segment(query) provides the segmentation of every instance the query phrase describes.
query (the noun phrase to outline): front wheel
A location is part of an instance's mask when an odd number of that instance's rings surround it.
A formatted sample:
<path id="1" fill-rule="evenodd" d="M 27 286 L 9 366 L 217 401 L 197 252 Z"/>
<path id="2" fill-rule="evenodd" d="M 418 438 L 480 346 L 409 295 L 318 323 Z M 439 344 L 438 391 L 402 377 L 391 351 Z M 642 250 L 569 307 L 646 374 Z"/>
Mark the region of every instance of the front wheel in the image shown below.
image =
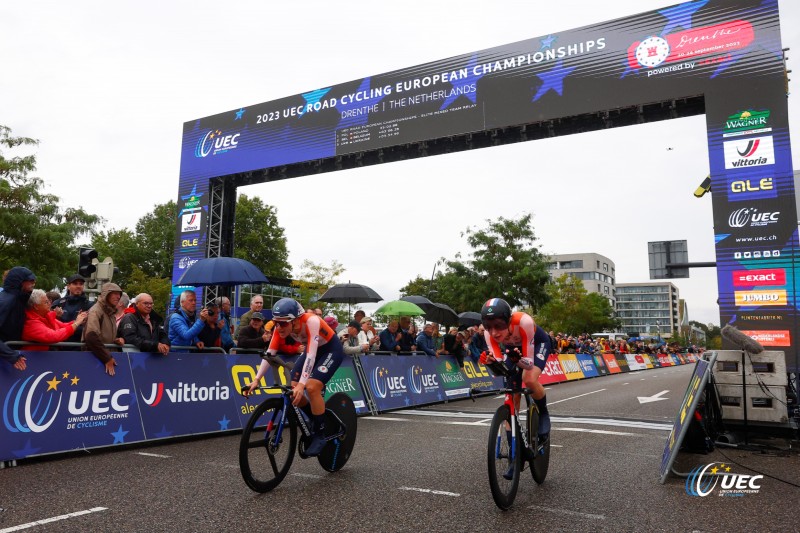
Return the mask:
<path id="1" fill-rule="evenodd" d="M 268 492 L 277 486 L 286 476 L 293 461 L 297 444 L 297 426 L 286 422 L 279 438 L 278 433 L 280 414 L 285 404 L 281 398 L 270 398 L 261 403 L 252 414 L 242 434 L 239 451 L 239 459 L 241 474 L 248 487 L 257 492 Z"/>
<path id="2" fill-rule="evenodd" d="M 509 509 L 513 503 L 517 493 L 522 462 L 521 460 L 523 452 L 518 427 L 516 439 L 509 439 L 511 418 L 509 409 L 507 405 L 502 405 L 496 412 L 491 422 L 487 453 L 489 481 L 492 495 L 497 506 L 503 510 Z"/>

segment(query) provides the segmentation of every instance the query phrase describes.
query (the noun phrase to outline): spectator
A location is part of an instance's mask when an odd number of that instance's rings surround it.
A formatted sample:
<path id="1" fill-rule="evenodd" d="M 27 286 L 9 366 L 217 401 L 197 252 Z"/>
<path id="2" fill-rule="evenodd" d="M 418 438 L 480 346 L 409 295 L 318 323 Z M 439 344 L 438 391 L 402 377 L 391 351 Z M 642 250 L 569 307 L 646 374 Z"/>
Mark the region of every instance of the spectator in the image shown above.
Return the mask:
<path id="1" fill-rule="evenodd" d="M 391 352 L 399 352 L 401 348 L 400 341 L 402 338 L 402 334 L 399 330 L 399 322 L 396 320 L 391 320 L 386 328 L 380 334 L 380 350 Z"/>
<path id="2" fill-rule="evenodd" d="M 208 317 L 198 335 L 198 339 L 203 343 L 205 348 L 216 347 L 221 347 L 221 329 L 219 325 L 219 308 L 217 304 L 213 303 L 209 303 L 205 309 L 207 312 Z"/>
<path id="3" fill-rule="evenodd" d="M 423 326 L 423 331 L 416 337 L 416 346 L 425 353 L 430 356 L 438 357 L 436 352 L 432 334 L 433 332 L 433 325 L 429 323 Z"/>
<path id="4" fill-rule="evenodd" d="M 51 306 L 57 300 L 61 298 L 60 292 L 54 290 L 52 291 L 48 291 L 46 294 Z M 58 320 L 63 316 L 63 310 L 59 307 L 55 307 L 57 308 L 51 309 L 55 312 L 55 316 Z"/>
<path id="5" fill-rule="evenodd" d="M 120 322 L 125 315 L 133 312 L 133 308 L 129 311 L 128 311 L 130 300 L 129 296 L 123 291 L 116 309 L 115 316 L 115 320 L 118 328 L 120 323 Z"/>
<path id="6" fill-rule="evenodd" d="M 140 293 L 135 300 L 135 308 L 133 313 L 126 313 L 122 318 L 118 328 L 118 335 L 124 338 L 125 343 L 133 345 L 141 352 L 161 353 L 163 355 L 168 355 L 170 348 L 170 344 L 168 336 L 164 328 L 164 321 L 153 309 L 154 302 L 152 296 L 146 293 Z"/>
<path id="7" fill-rule="evenodd" d="M 372 318 L 364 316 L 360 321 L 361 326 L 358 335 L 358 340 L 359 344 L 369 344 L 369 351 L 377 351 L 380 347 L 381 339 L 376 333 L 373 325 Z"/>
<path id="8" fill-rule="evenodd" d="M 354 320 L 348 323 L 347 327 L 340 335 L 343 347 L 344 353 L 352 356 L 368 352 L 369 350 L 369 343 L 359 343 L 359 332 L 361 329 L 361 323 Z"/>
<path id="9" fill-rule="evenodd" d="M 237 341 L 242 328 L 248 326 L 252 313 L 257 312 L 261 313 L 263 308 L 264 303 L 263 296 L 259 295 L 255 295 L 251 297 L 250 306 L 250 310 L 242 315 L 233 338 Z"/>
<path id="10" fill-rule="evenodd" d="M 335 332 L 339 326 L 338 320 L 335 317 L 331 316 L 327 316 L 323 319 L 327 325 Z"/>
<path id="11" fill-rule="evenodd" d="M 124 344 L 124 339 L 117 337 L 117 325 L 114 317 L 122 292 L 121 288 L 113 283 L 105 283 L 102 287 L 101 293 L 95 305 L 90 308 L 86 324 L 83 333 L 83 341 L 86 346 L 105 366 L 105 372 L 111 376 L 115 376 L 116 361 L 104 344 L 115 344 L 120 345 Z"/>
<path id="12" fill-rule="evenodd" d="M 272 336 L 272 331 L 264 328 L 264 317 L 262 313 L 258 312 L 253 312 L 250 317 L 250 324 L 242 328 L 240 332 L 238 344 L 238 348 L 263 350 L 268 347 Z"/>
<path id="13" fill-rule="evenodd" d="M 26 370 L 26 359 L 17 350 L 13 350 L 4 343 L 21 340 L 26 314 L 27 304 L 35 284 L 36 278 L 32 271 L 24 267 L 14 267 L 8 271 L 3 282 L 3 290 L 0 294 L 0 356 L 14 366 L 18 370 Z"/>
<path id="14" fill-rule="evenodd" d="M 618 339 L 617 344 L 617 352 L 620 354 L 626 354 L 630 353 L 630 351 L 626 341 L 622 339 Z"/>
<path id="15" fill-rule="evenodd" d="M 472 336 L 469 345 L 469 352 L 473 359 L 477 360 L 483 352 L 488 350 L 484 334 L 485 330 L 482 324 L 481 325 L 474 327 Z"/>
<path id="16" fill-rule="evenodd" d="M 87 297 L 84 292 L 85 284 L 85 278 L 78 274 L 73 274 L 67 278 L 67 283 L 65 296 L 53 302 L 50 309 L 57 311 L 56 308 L 60 308 L 64 311 L 59 318 L 62 322 L 67 322 L 75 320 L 80 312 L 89 310 L 94 304 Z M 80 326 L 68 340 L 70 342 L 81 342 L 83 330 L 84 326 Z"/>
<path id="17" fill-rule="evenodd" d="M 462 332 L 458 332 L 457 327 L 452 327 L 444 337 L 443 347 L 439 350 L 439 354 L 444 355 L 453 355 L 456 359 L 460 367 L 463 367 L 464 348 L 463 343 L 464 336 Z"/>
<path id="18" fill-rule="evenodd" d="M 229 298 L 222 296 L 224 297 L 219 297 L 214 301 L 217 305 L 219 309 L 219 320 L 218 325 L 220 332 L 221 345 L 224 350 L 229 351 L 235 344 L 233 337 L 233 331 L 231 315 L 231 304 Z"/>
<path id="19" fill-rule="evenodd" d="M 434 343 L 435 351 L 439 351 L 443 344 L 443 338 L 440 331 L 440 325 L 437 323 L 432 323 L 432 336 Z"/>
<path id="20" fill-rule="evenodd" d="M 411 317 L 407 316 L 402 316 L 399 321 L 399 326 L 402 336 L 399 342 L 401 352 L 410 352 L 416 350 L 415 342 L 414 329 L 412 322 Z"/>
<path id="21" fill-rule="evenodd" d="M 323 312 L 321 308 L 314 308 L 313 311 L 314 314 L 321 318 L 323 317 Z"/>
<path id="22" fill-rule="evenodd" d="M 81 312 L 75 321 L 66 323 L 57 320 L 56 312 L 50 310 L 50 300 L 42 289 L 33 289 L 27 304 L 26 319 L 23 327 L 22 340 L 45 344 L 52 344 L 65 341 L 86 321 L 87 312 Z M 47 351 L 48 347 L 38 346 L 26 346 L 23 350 L 34 351 Z"/>
<path id="23" fill-rule="evenodd" d="M 361 323 L 362 321 L 366 316 L 365 312 L 362 310 L 357 310 L 354 314 L 353 320 L 357 322 Z"/>
<path id="24" fill-rule="evenodd" d="M 171 346 L 195 346 L 202 351 L 204 344 L 198 337 L 198 335 L 204 326 L 209 317 L 207 308 L 202 309 L 199 315 L 199 321 L 196 315 L 196 293 L 192 290 L 184 290 L 180 296 L 180 308 L 170 317 L 169 326 L 169 340 Z"/>

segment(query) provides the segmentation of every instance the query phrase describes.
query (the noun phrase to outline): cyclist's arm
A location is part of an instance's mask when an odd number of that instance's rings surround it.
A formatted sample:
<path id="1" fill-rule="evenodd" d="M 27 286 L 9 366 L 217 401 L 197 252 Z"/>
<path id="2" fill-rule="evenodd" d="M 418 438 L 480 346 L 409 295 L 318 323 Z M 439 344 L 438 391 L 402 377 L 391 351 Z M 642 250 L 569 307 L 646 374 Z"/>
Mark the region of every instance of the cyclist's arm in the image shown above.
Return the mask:
<path id="1" fill-rule="evenodd" d="M 269 346 L 266 351 L 265 355 L 274 355 L 278 352 L 280 345 L 280 336 L 277 332 L 274 332 L 270 342 Z M 260 365 L 254 380 L 254 383 L 258 383 L 262 379 L 266 372 L 270 367 L 268 359 L 263 359 Z"/>
<path id="2" fill-rule="evenodd" d="M 315 366 L 315 361 L 320 339 L 320 322 L 323 320 L 316 316 L 311 316 L 305 323 L 307 334 L 308 342 L 306 350 L 306 360 L 303 366 L 299 382 L 305 386 Z"/>
<path id="3" fill-rule="evenodd" d="M 487 355 L 496 360 L 500 361 L 504 361 L 505 357 L 499 345 L 486 329 L 484 332 L 484 337 L 486 342 L 488 354 Z"/>
<path id="4" fill-rule="evenodd" d="M 549 345 L 549 339 L 546 347 L 543 340 L 547 336 L 541 328 L 537 328 L 531 316 L 525 313 L 520 313 L 518 325 L 523 340 L 522 345 L 522 351 L 520 359 L 517 363 L 517 366 L 525 370 L 531 370 L 536 366 L 533 358 L 538 357 L 543 360 L 546 360 L 547 354 L 547 349 Z"/>

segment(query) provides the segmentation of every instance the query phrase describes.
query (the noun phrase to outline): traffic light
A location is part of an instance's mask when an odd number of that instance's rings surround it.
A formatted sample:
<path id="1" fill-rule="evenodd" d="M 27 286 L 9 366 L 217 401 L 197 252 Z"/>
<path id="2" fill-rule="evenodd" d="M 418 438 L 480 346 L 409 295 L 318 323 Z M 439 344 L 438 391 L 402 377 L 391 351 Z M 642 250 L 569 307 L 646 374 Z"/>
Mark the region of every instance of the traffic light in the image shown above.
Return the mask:
<path id="1" fill-rule="evenodd" d="M 90 278 L 96 272 L 96 267 L 93 263 L 93 260 L 97 258 L 98 254 L 95 249 L 87 247 L 80 247 L 79 252 L 79 262 L 78 273 L 85 278 Z"/>

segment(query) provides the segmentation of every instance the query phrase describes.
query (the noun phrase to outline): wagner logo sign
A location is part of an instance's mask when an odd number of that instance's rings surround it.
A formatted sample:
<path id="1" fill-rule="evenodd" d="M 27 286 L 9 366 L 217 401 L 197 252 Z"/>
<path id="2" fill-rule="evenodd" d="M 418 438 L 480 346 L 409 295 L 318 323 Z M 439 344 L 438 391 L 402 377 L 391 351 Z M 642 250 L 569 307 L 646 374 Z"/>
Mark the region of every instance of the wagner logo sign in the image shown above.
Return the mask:
<path id="1" fill-rule="evenodd" d="M 769 132 L 773 129 L 767 125 L 770 114 L 769 110 L 758 111 L 754 110 L 747 110 L 729 116 L 725 123 L 723 133 L 723 137 L 732 137 Z"/>
<path id="2" fill-rule="evenodd" d="M 757 166 L 770 165 L 775 163 L 773 140 L 773 136 L 765 136 L 741 140 L 727 141 L 723 143 L 723 149 L 726 169 L 736 169 Z"/>
<path id="3" fill-rule="evenodd" d="M 763 269 L 759 270 L 755 270 L 733 271 L 733 280 L 734 286 L 740 287 L 749 286 L 773 286 L 780 285 L 782 286 L 786 284 L 786 278 L 785 269 Z"/>
<path id="4" fill-rule="evenodd" d="M 787 290 L 760 290 L 758 291 L 735 291 L 735 306 L 782 306 L 787 305 Z"/>

